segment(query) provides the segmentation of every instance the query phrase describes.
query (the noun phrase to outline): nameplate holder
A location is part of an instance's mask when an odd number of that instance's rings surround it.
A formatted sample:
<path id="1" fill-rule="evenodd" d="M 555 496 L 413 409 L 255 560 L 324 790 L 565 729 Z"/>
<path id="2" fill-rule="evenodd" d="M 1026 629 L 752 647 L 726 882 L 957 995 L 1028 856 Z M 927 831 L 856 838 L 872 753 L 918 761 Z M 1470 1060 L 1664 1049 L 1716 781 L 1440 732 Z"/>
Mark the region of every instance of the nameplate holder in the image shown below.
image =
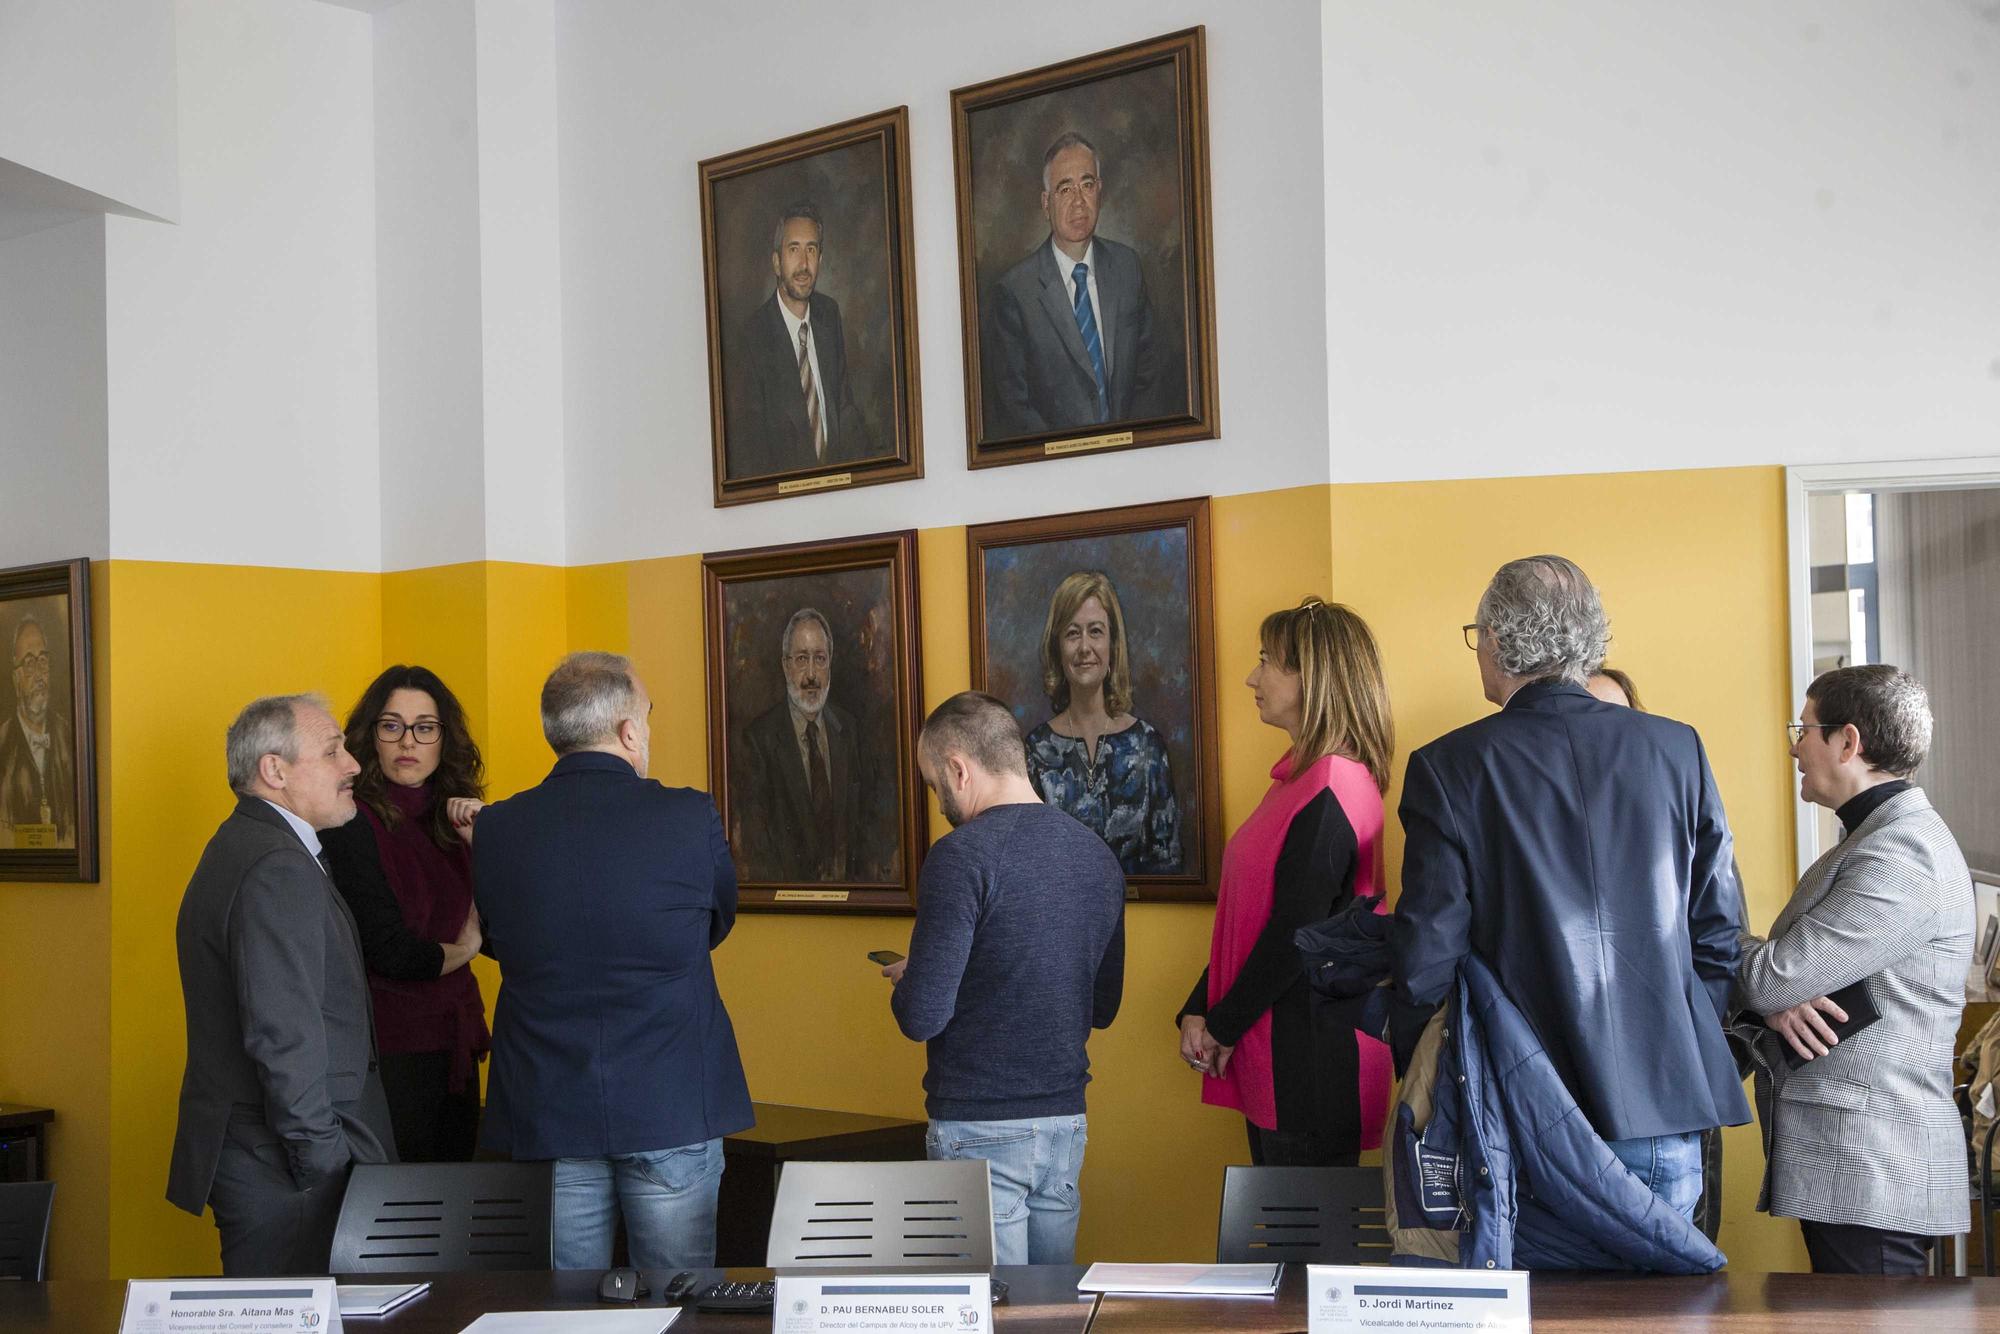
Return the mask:
<path id="1" fill-rule="evenodd" d="M 774 1334 L 963 1334 L 992 1334 L 991 1283 L 986 1273 L 875 1275 L 851 1272 L 839 1275 L 777 1276 L 774 1306 Z"/>
<path id="2" fill-rule="evenodd" d="M 844 890 L 787 889 L 774 892 L 774 902 L 826 903 L 846 903 L 850 897 L 850 891 Z"/>
<path id="3" fill-rule="evenodd" d="M 816 477 L 781 481 L 778 486 L 778 494 L 785 495 L 847 486 L 853 483 L 853 475 L 850 471 Z"/>
<path id="4" fill-rule="evenodd" d="M 1519 1271 L 1310 1265 L 1307 1269 L 1308 1334 L 1344 1334 L 1348 1331 L 1479 1331 L 1527 1334 L 1531 1327 L 1527 1272 Z"/>
<path id="5" fill-rule="evenodd" d="M 1128 446 L 1134 442 L 1134 433 L 1126 431 L 1089 437 L 1047 442 L 1044 446 L 1045 457 Z"/>
<path id="6" fill-rule="evenodd" d="M 13 826 L 15 849 L 53 849 L 59 846 L 57 825 L 51 823 L 21 823 Z"/>
<path id="7" fill-rule="evenodd" d="M 334 1278 L 270 1279 L 191 1279 L 169 1280 L 129 1280 L 118 1334 L 340 1334 L 343 1329 Z"/>

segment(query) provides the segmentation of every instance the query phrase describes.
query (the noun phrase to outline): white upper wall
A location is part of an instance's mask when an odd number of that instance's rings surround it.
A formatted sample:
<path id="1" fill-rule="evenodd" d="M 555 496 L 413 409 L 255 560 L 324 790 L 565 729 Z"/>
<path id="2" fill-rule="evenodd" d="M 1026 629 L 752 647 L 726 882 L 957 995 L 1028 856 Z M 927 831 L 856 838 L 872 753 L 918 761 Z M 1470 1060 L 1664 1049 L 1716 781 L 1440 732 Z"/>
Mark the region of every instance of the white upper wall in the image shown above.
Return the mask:
<path id="1" fill-rule="evenodd" d="M 914 4 L 906 0 L 847 0 L 839 5 L 661 5 L 647 0 L 570 0 L 557 9 L 568 560 L 583 563 L 1035 514 L 1196 494 L 1248 492 L 1327 479 L 1321 192 L 1315 170 L 1321 116 L 1317 7 L 1308 0 L 1225 6 L 1206 0 Z M 950 89 L 1203 23 L 1207 24 L 1222 439 L 971 472 L 966 469 Z M 720 510 L 713 507 L 697 164 L 698 160 L 902 104 L 909 106 L 926 479 Z"/>
<path id="2" fill-rule="evenodd" d="M 113 557 L 365 570 L 380 569 L 382 537 L 377 419 L 375 218 L 370 16 L 308 0 L 182 0 L 177 8 L 181 202 L 178 226 L 111 216 L 105 223 L 111 543 Z"/>
<path id="3" fill-rule="evenodd" d="M 104 219 L 94 216 L 0 242 L 0 479 L 0 568 L 84 556 L 97 559 L 109 553 L 105 387 Z"/>
<path id="4" fill-rule="evenodd" d="M 374 134 L 377 350 L 383 485 L 381 569 L 408 569 L 482 559 L 485 553 L 480 190 L 473 0 L 410 0 L 376 15 L 373 22 Z"/>
<path id="5" fill-rule="evenodd" d="M 1326 2 L 1323 17 L 1331 478 L 1351 481 L 1990 454 L 2000 436 L 2000 6 L 1955 0 L 1833 5 L 1817 0 L 1590 5 L 1548 0 L 1477 4 Z"/>
<path id="6" fill-rule="evenodd" d="M 0 0 L 0 157 L 99 197 L 120 209 L 171 219 L 178 211 L 175 96 L 175 7 L 164 0 Z"/>
<path id="7" fill-rule="evenodd" d="M 559 565 L 565 562 L 563 348 L 555 31 L 556 0 L 477 0 L 476 31 L 478 154 L 478 221 L 484 409 L 485 554 L 488 559 Z"/>

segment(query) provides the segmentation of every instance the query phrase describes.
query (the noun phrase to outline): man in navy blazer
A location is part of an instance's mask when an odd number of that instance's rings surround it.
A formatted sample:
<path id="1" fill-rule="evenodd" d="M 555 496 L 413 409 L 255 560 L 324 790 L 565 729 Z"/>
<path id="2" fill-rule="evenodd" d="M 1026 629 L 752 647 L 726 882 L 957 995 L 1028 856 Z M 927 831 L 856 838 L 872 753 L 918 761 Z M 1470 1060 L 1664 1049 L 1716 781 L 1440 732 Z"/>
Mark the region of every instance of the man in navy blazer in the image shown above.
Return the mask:
<path id="1" fill-rule="evenodd" d="M 648 779 L 650 698 L 625 658 L 607 653 L 577 653 L 558 664 L 541 693 L 542 730 L 559 758 L 544 782 L 478 813 L 474 846 L 475 893 L 489 948 L 504 972 L 495 1012 L 483 1146 L 521 1160 L 554 1160 L 554 1259 L 559 1270 L 608 1267 L 621 1209 L 633 1265 L 650 1270 L 712 1266 L 723 1137 L 755 1123 L 731 1025 L 716 985 L 709 952 L 729 933 L 736 912 L 736 875 L 716 808 L 703 792 L 665 787 Z"/>
<path id="2" fill-rule="evenodd" d="M 1494 576 L 1466 633 L 1476 650 L 1485 694 L 1501 711 L 1440 738 L 1411 755 L 1400 810 L 1407 844 L 1394 938 L 1400 1014 L 1394 1034 L 1399 1063 L 1406 1061 L 1425 1020 L 1451 990 L 1460 959 L 1476 951 L 1533 1024 L 1561 1078 L 1600 1137 L 1668 1204 L 1691 1216 L 1702 1185 L 1700 1132 L 1749 1121 L 1749 1112 L 1723 1030 L 1744 912 L 1727 823 L 1699 736 L 1683 723 L 1598 701 L 1585 688 L 1609 646 L 1608 620 L 1584 571 L 1560 556 L 1537 556 L 1511 562 Z"/>

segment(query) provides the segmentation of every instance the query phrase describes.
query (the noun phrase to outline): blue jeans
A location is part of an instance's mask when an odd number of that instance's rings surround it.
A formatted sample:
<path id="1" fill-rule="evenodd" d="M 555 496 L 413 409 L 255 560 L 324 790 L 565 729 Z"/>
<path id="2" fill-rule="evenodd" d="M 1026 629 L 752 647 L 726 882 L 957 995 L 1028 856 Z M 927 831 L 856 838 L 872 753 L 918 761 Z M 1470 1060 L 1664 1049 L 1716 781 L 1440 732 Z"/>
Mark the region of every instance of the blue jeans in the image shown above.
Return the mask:
<path id="1" fill-rule="evenodd" d="M 1080 1115 L 997 1121 L 931 1121 L 927 1134 L 927 1157 L 932 1160 L 984 1159 L 990 1170 L 996 1265 L 1072 1264 L 1080 1207 L 1079 1180 L 1087 1142 L 1087 1118 Z"/>
<path id="2" fill-rule="evenodd" d="M 1607 1142 L 1608 1148 L 1661 1200 L 1691 1220 L 1703 1188 L 1702 1136 L 1701 1131 Z"/>
<path id="3" fill-rule="evenodd" d="M 553 1192 L 554 1266 L 558 1269 L 604 1269 L 611 1265 L 616 1222 L 622 1210 L 631 1264 L 639 1268 L 669 1270 L 711 1267 L 714 1263 L 717 1199 L 723 1167 L 722 1141 L 720 1137 L 686 1146 L 599 1158 L 564 1158 L 555 1162 Z"/>

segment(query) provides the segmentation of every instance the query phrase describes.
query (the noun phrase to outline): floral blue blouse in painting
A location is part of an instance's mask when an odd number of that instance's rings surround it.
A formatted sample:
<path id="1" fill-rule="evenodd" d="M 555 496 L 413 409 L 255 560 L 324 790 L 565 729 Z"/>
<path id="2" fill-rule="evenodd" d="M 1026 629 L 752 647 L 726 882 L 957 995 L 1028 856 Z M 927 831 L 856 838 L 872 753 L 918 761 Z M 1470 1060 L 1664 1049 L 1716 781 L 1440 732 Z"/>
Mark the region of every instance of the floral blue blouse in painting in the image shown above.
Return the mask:
<path id="1" fill-rule="evenodd" d="M 1183 860 L 1178 811 L 1165 740 L 1155 728 L 1140 718 L 1125 730 L 1100 737 L 1096 762 L 1093 766 L 1084 739 L 1060 735 L 1045 721 L 1025 738 L 1029 777 L 1046 803 L 1064 811 L 1103 837 L 1128 875 L 1179 873 Z"/>

